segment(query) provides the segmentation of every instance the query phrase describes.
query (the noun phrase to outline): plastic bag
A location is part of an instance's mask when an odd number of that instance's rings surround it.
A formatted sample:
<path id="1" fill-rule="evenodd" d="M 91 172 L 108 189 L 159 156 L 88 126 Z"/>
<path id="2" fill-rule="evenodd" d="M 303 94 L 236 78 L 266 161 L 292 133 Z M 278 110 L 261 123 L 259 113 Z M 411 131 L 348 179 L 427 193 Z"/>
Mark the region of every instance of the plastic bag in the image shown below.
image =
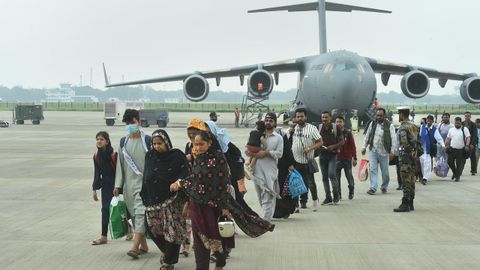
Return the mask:
<path id="1" fill-rule="evenodd" d="M 118 197 L 113 197 L 109 208 L 109 212 L 110 216 L 109 221 L 109 228 L 111 235 L 112 239 L 116 239 L 125 236 L 128 232 L 127 208 L 122 195 Z"/>
<path id="2" fill-rule="evenodd" d="M 369 167 L 369 161 L 365 159 L 362 159 L 360 163 L 358 174 L 358 177 L 359 181 L 366 181 L 368 180 L 369 172 L 368 173 Z"/>
<path id="3" fill-rule="evenodd" d="M 308 190 L 304 183 L 303 179 L 300 173 L 296 170 L 295 170 L 290 174 L 289 181 L 289 185 L 290 193 L 292 198 L 295 198 L 303 194 L 308 192 Z"/>
<path id="4" fill-rule="evenodd" d="M 447 176 L 449 169 L 449 167 L 446 159 L 442 156 L 437 160 L 437 161 L 433 169 L 433 170 L 435 174 L 436 175 L 443 178 Z"/>

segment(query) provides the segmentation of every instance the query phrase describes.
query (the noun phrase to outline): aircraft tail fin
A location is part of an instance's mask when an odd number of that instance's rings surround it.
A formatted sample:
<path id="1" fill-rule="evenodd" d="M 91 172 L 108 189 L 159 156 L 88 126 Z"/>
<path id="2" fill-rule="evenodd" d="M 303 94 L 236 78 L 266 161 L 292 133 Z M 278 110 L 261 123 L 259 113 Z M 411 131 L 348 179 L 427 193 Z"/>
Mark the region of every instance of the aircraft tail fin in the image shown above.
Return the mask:
<path id="1" fill-rule="evenodd" d="M 329 2 L 324 1 L 326 0 L 318 0 L 317 2 L 313 2 L 300 4 L 291 5 L 274 7 L 254 10 L 249 10 L 248 13 L 255 13 L 277 11 L 299 12 L 308 11 L 318 11 L 319 27 L 319 38 L 320 54 L 327 53 L 326 28 L 326 11 L 348 12 L 357 11 L 371 12 L 382 13 L 392 13 L 391 11 L 358 6 L 341 4 L 337 3 Z"/>
<path id="2" fill-rule="evenodd" d="M 103 67 L 103 70 L 105 82 L 105 86 L 107 87 L 109 86 L 109 82 L 106 70 L 105 65 L 106 64 L 102 63 Z"/>

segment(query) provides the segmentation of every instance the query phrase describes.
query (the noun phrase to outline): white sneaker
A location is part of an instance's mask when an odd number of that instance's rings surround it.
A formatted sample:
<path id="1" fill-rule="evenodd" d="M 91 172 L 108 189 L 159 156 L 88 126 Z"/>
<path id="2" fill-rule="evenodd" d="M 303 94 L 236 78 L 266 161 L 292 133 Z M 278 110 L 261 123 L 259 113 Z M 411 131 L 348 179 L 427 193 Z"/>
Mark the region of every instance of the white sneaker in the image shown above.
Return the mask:
<path id="1" fill-rule="evenodd" d="M 313 211 L 316 212 L 318 210 L 319 200 L 314 200 L 313 203 Z"/>

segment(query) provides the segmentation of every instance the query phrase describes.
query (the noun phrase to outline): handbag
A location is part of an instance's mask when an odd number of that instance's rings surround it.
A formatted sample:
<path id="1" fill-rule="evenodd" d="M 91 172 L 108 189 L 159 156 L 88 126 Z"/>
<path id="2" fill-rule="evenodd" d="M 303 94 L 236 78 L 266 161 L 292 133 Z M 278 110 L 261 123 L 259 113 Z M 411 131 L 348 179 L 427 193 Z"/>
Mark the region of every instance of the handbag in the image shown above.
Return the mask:
<path id="1" fill-rule="evenodd" d="M 309 159 L 307 165 L 308 163 L 308 171 L 312 174 L 319 172 L 319 168 L 318 164 L 315 159 Z"/>
<path id="2" fill-rule="evenodd" d="M 464 149 L 463 153 L 463 157 L 465 160 L 470 158 L 471 154 L 470 155 L 470 150 L 466 150 L 464 147 L 463 151 Z"/>
<path id="3" fill-rule="evenodd" d="M 435 144 L 433 143 L 431 143 L 430 146 L 430 156 L 432 157 L 436 157 L 437 155 L 438 150 L 436 142 Z"/>
<path id="4" fill-rule="evenodd" d="M 362 159 L 360 163 L 358 174 L 358 177 L 359 181 L 367 181 L 368 179 L 369 173 L 368 175 L 369 165 L 369 161 L 365 159 Z"/>
<path id="5" fill-rule="evenodd" d="M 235 233 L 235 229 L 234 222 L 230 219 L 226 217 L 222 216 L 218 218 L 218 224 L 219 232 L 221 237 L 226 238 L 233 237 Z"/>
<path id="6" fill-rule="evenodd" d="M 127 208 L 122 195 L 118 197 L 113 197 L 110 204 L 109 209 L 110 216 L 109 217 L 109 228 L 111 235 L 112 239 L 116 239 L 125 236 L 128 232 Z"/>
<path id="7" fill-rule="evenodd" d="M 392 160 L 389 160 L 389 166 L 391 166 L 396 165 L 399 161 L 399 159 L 397 155 L 396 154 Z"/>
<path id="8" fill-rule="evenodd" d="M 437 156 L 437 142 L 434 137 L 432 142 L 431 140 L 430 133 L 430 132 L 427 128 L 427 134 L 428 138 L 430 141 L 430 156 L 433 157 Z"/>
<path id="9" fill-rule="evenodd" d="M 465 160 L 470 158 L 470 149 L 467 151 L 464 147 L 463 156 L 463 157 Z M 464 132 L 464 128 L 466 127 L 462 127 L 463 138 L 464 140 L 464 145 L 467 146 L 466 143 L 466 137 Z"/>
<path id="10" fill-rule="evenodd" d="M 281 195 L 282 197 L 286 197 L 291 195 L 290 193 L 289 182 L 291 171 L 287 176 L 284 182 L 282 189 Z"/>

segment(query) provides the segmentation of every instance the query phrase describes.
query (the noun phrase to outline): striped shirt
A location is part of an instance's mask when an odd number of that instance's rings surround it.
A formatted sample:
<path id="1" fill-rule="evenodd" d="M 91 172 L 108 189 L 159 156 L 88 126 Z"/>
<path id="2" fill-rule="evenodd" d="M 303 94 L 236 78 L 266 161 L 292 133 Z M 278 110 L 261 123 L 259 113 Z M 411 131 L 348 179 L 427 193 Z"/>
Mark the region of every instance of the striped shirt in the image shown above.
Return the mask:
<path id="1" fill-rule="evenodd" d="M 306 123 L 307 124 L 303 127 L 298 126 L 300 125 L 296 125 L 293 135 L 292 146 L 292 150 L 294 158 L 297 163 L 303 164 L 307 164 L 309 160 L 314 158 L 314 153 L 313 149 L 305 155 L 304 149 L 313 146 L 315 142 L 321 139 L 321 136 L 317 128 L 313 125 Z"/>

